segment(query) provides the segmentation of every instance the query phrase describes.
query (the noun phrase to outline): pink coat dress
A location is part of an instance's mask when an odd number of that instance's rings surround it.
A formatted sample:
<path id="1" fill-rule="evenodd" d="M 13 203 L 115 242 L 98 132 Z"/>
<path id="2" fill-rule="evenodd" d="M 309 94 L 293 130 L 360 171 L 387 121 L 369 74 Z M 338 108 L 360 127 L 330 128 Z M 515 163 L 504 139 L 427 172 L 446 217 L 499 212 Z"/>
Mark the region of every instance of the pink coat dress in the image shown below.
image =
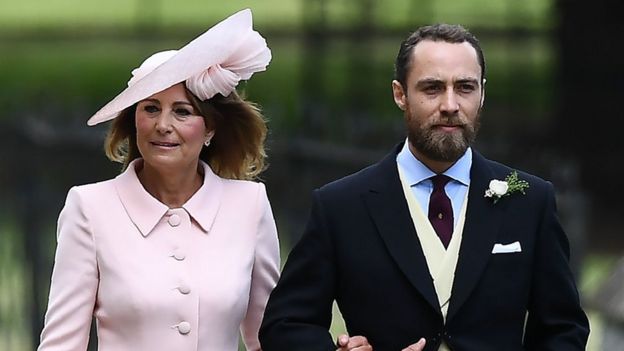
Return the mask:
<path id="1" fill-rule="evenodd" d="M 92 316 L 97 319 L 98 351 L 157 351 L 234 351 L 238 349 L 239 331 L 248 350 L 259 350 L 258 331 L 267 299 L 279 276 L 279 252 L 276 228 L 264 185 L 256 182 L 223 179 L 214 174 L 207 164 L 202 164 L 205 173 L 203 186 L 180 208 L 169 208 L 147 193 L 137 178 L 135 167 L 140 160 L 134 160 L 124 173 L 111 180 L 72 188 L 58 220 L 58 240 L 47 311 L 38 351 L 85 351 L 87 347 Z"/>

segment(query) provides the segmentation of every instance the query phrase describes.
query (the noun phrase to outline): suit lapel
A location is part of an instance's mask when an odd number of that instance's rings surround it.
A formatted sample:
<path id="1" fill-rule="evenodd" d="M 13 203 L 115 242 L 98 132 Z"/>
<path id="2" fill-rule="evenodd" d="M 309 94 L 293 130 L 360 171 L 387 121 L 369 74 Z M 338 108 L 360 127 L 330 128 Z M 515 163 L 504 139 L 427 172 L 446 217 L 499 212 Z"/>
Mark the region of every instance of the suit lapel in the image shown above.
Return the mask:
<path id="1" fill-rule="evenodd" d="M 376 167 L 374 180 L 369 192 L 363 194 L 364 200 L 380 234 L 390 254 L 411 283 L 420 293 L 424 298 L 436 311 L 440 311 L 439 305 L 432 278 L 428 270 L 427 264 L 410 215 L 408 206 L 400 183 L 396 161 L 396 156 L 401 147 L 400 144 L 395 151 L 382 160 Z"/>
<path id="2" fill-rule="evenodd" d="M 490 198 L 485 198 L 484 194 L 491 180 L 500 177 L 493 173 L 486 159 L 473 150 L 473 162 L 471 170 L 471 182 L 468 197 L 468 203 L 462 241 L 454 280 L 447 320 L 451 320 L 466 300 L 476 285 L 487 264 L 500 227 L 506 205 L 505 200 L 494 204 Z"/>

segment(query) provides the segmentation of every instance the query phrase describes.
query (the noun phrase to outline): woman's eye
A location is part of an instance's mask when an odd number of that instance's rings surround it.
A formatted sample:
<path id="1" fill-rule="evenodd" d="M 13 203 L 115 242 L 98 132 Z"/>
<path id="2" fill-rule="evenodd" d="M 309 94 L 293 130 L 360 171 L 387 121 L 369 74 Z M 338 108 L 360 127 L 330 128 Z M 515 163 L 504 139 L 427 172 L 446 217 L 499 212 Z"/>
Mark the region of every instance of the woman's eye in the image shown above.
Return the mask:
<path id="1" fill-rule="evenodd" d="M 144 106 L 143 110 L 149 113 L 154 113 L 159 111 L 158 107 L 154 105 L 148 105 Z"/>
<path id="2" fill-rule="evenodd" d="M 188 109 L 180 108 L 179 108 L 174 110 L 175 114 L 181 116 L 187 116 L 192 115 L 191 111 L 189 111 Z"/>

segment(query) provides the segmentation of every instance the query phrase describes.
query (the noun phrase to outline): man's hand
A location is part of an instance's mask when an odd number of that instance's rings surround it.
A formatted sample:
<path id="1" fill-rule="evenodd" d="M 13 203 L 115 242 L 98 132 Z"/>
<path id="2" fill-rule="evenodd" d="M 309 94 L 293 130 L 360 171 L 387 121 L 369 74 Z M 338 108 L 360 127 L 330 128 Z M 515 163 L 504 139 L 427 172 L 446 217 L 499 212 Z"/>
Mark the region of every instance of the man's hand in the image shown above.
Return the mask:
<path id="1" fill-rule="evenodd" d="M 369 344 L 367 339 L 363 336 L 356 336 L 350 337 L 345 334 L 341 334 L 337 339 L 336 346 L 338 347 L 336 351 L 373 351 L 373 347 Z M 413 350 L 419 350 L 418 348 Z"/>
<path id="2" fill-rule="evenodd" d="M 423 350 L 426 343 L 425 339 L 423 338 L 421 338 L 418 342 L 408 346 L 408 347 L 403 349 L 402 351 L 421 351 Z"/>

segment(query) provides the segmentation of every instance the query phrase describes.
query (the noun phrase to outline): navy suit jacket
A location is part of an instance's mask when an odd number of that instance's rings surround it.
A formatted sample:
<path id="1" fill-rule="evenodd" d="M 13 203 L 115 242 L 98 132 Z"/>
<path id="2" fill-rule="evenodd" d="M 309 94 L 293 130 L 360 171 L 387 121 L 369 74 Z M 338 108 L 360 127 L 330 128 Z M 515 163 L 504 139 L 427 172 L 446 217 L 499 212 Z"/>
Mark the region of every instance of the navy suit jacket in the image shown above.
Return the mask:
<path id="1" fill-rule="evenodd" d="M 557 218 L 553 187 L 550 183 L 526 173 L 518 172 L 519 178 L 530 182 L 526 194 L 515 193 L 495 203 L 484 195 L 491 179 L 504 179 L 513 169 L 489 160 L 474 151 L 466 218 L 447 319 L 444 324 L 435 290 L 398 176 L 396 157 L 400 146 L 377 164 L 315 190 L 310 219 L 302 237 L 290 254 L 279 281 L 269 300 L 260 332 L 260 339 L 263 351 L 336 350 L 335 343 L 328 331 L 333 301 L 337 301 L 350 335 L 365 335 L 376 351 L 399 351 L 423 337 L 427 339 L 426 350 L 437 350 L 442 341 L 455 351 L 584 350 L 589 332 L 588 320 L 580 305 L 576 286 L 568 264 L 569 248 L 566 236 Z M 507 244 L 521 242 L 522 253 L 491 254 L 495 243 Z"/>

